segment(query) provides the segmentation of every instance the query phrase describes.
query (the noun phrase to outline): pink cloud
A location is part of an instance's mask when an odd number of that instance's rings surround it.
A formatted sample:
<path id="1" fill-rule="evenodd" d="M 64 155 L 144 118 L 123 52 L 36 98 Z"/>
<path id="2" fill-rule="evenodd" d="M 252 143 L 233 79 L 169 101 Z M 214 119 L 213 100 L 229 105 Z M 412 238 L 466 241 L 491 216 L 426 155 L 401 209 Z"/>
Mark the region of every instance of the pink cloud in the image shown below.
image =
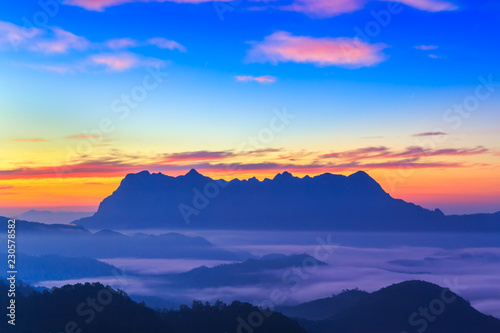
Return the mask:
<path id="1" fill-rule="evenodd" d="M 436 0 L 398 0 L 396 1 L 409 6 L 421 10 L 430 12 L 449 11 L 457 10 L 459 8 L 452 3 L 446 1 Z M 390 0 L 384 0 L 387 1 L 392 1 Z"/>
<path id="2" fill-rule="evenodd" d="M 299 12 L 313 17 L 324 18 L 331 17 L 345 13 L 350 13 L 364 8 L 370 0 L 295 0 L 289 5 L 277 7 L 275 6 L 254 7 L 254 9 L 278 8 L 282 10 Z M 103 11 L 107 8 L 130 3 L 169 2 L 181 4 L 199 4 L 213 2 L 215 0 L 66 0 L 63 2 L 67 5 L 77 6 L 92 11 Z M 440 0 L 377 0 L 380 1 L 391 1 L 398 2 L 417 9 L 425 11 L 435 12 L 439 11 L 456 10 L 457 6 L 451 3 Z M 260 2 L 264 3 L 273 2 L 270 0 L 253 0 L 253 2 Z M 220 2 L 229 2 L 234 0 L 216 0 Z"/>
<path id="3" fill-rule="evenodd" d="M 482 146 L 478 146 L 473 148 L 455 148 L 433 149 L 425 148 L 417 146 L 411 146 L 402 151 L 397 152 L 393 151 L 386 147 L 382 146 L 378 147 L 366 147 L 347 151 L 330 153 L 318 156 L 321 158 L 332 158 L 353 161 L 358 161 L 366 159 L 374 159 L 381 158 L 388 159 L 411 158 L 416 159 L 434 156 L 467 156 L 485 154 L 490 152 L 488 149 Z M 439 135 L 432 133 L 421 133 L 425 135 Z"/>
<path id="4" fill-rule="evenodd" d="M 153 45 L 161 49 L 165 49 L 174 50 L 176 49 L 182 52 L 186 52 L 186 48 L 182 45 L 175 41 L 166 39 L 161 37 L 156 37 L 148 40 L 147 41 L 148 44 Z"/>
<path id="5" fill-rule="evenodd" d="M 246 60 L 250 62 L 269 62 L 275 64 L 282 62 L 311 63 L 320 66 L 341 66 L 355 68 L 369 66 L 373 66 L 385 60 L 386 56 L 381 51 L 388 46 L 380 43 L 376 44 L 369 44 L 359 39 L 347 38 L 318 38 L 306 36 L 295 36 L 287 32 L 279 31 L 268 36 L 261 42 L 252 42 L 252 48 L 248 51 Z"/>
<path id="6" fill-rule="evenodd" d="M 66 53 L 69 49 L 83 50 L 87 49 L 90 44 L 86 38 L 76 35 L 68 31 L 58 28 L 51 28 L 53 34 L 53 38 L 49 39 L 44 39 L 35 41 L 27 47 L 31 50 L 50 54 L 53 53 Z"/>
<path id="7" fill-rule="evenodd" d="M 419 45 L 414 47 L 415 49 L 424 50 L 433 50 L 438 49 L 438 46 L 432 45 Z"/>
<path id="8" fill-rule="evenodd" d="M 268 75 L 256 77 L 254 76 L 248 76 L 240 75 L 235 77 L 236 81 L 241 82 L 245 82 L 254 81 L 260 83 L 272 83 L 276 82 L 276 77 L 275 77 Z"/>
<path id="9" fill-rule="evenodd" d="M 365 6 L 367 0 L 338 0 L 334 1 L 330 0 L 297 0 L 290 5 L 279 7 L 283 10 L 299 12 L 311 16 L 319 18 L 326 18 L 336 16 L 345 13 L 351 13 L 361 9 Z"/>
<path id="10" fill-rule="evenodd" d="M 11 140 L 11 142 L 22 143 L 31 143 L 46 142 L 47 140 L 39 138 L 29 138 L 27 139 L 17 139 Z"/>
<path id="11" fill-rule="evenodd" d="M 165 2 L 170 2 L 182 4 L 198 4 L 202 3 L 213 2 L 213 0 L 66 0 L 64 3 L 67 5 L 77 6 L 83 8 L 87 10 L 96 11 L 103 11 L 107 8 L 121 5 L 129 3 L 137 3 L 158 2 L 160 3 Z M 217 0 L 220 1 L 227 2 L 233 0 Z"/>
<path id="12" fill-rule="evenodd" d="M 446 57 L 434 54 L 429 54 L 428 57 L 435 59 L 442 59 Z"/>
<path id="13" fill-rule="evenodd" d="M 138 45 L 137 41 L 130 38 L 120 38 L 116 39 L 112 39 L 105 42 L 105 46 L 108 48 L 113 49 L 120 49 L 132 47 L 136 47 Z"/>
<path id="14" fill-rule="evenodd" d="M 0 46 L 4 45 L 9 45 L 15 49 L 22 43 L 27 39 L 33 38 L 43 34 L 43 30 L 36 28 L 32 28 L 28 29 L 11 23 L 10 22 L 0 21 Z"/>
<path id="15" fill-rule="evenodd" d="M 141 66 L 151 66 L 153 67 L 162 66 L 166 65 L 164 61 L 158 59 L 148 58 L 143 58 L 139 56 L 132 53 L 122 53 L 114 54 L 105 53 L 101 54 L 97 54 L 90 57 L 90 63 L 94 65 L 103 66 L 111 71 L 118 71 L 118 72 Z"/>

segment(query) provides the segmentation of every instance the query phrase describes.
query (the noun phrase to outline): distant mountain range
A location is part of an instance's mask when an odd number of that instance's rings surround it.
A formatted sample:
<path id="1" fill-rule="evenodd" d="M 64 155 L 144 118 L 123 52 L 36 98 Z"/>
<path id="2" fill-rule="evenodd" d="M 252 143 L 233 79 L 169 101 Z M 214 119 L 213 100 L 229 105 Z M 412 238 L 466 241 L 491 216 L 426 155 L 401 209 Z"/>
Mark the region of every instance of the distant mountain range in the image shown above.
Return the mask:
<path id="1" fill-rule="evenodd" d="M 30 210 L 19 215 L 15 216 L 15 218 L 28 221 L 45 223 L 48 224 L 62 224 L 69 223 L 75 220 L 93 215 L 95 213 L 89 212 L 58 212 L 46 211 Z"/>
<path id="2" fill-rule="evenodd" d="M 119 269 L 113 266 L 95 259 L 87 258 L 65 257 L 54 255 L 34 256 L 18 253 L 16 256 L 17 272 L 18 270 L 17 279 L 29 283 L 53 280 L 64 280 L 107 276 L 111 276 L 122 273 Z M 7 262 L 5 262 L 5 269 L 0 272 L 0 276 L 7 277 Z"/>
<path id="3" fill-rule="evenodd" d="M 326 173 L 318 176 L 298 178 L 287 172 L 278 174 L 274 178 L 261 181 L 256 179 L 224 181 L 203 176 L 193 169 L 185 175 L 176 177 L 167 176 L 160 173 L 152 174 L 147 171 L 127 175 L 114 193 L 102 201 L 97 212 L 92 216 L 79 219 L 72 223 L 91 229 L 140 229 L 153 228 L 250 230 L 334 230 L 357 231 L 455 231 L 500 232 L 500 213 L 446 216 L 438 209 L 432 211 L 390 196 L 374 179 L 364 172 L 360 171 L 348 176 Z"/>
<path id="4" fill-rule="evenodd" d="M 201 237 L 193 237 L 175 233 L 167 233 L 158 235 L 139 233 L 130 236 L 115 231 L 103 230 L 93 233 L 80 226 L 55 224 L 46 224 L 16 220 L 17 242 L 21 244 L 18 250 L 30 255 L 61 255 L 77 257 L 85 256 L 93 258 L 121 258 L 125 257 L 146 258 L 185 258 L 219 260 L 231 260 L 238 261 L 255 257 L 249 253 L 244 251 L 231 252 L 216 246 Z M 8 218 L 0 217 L 0 237 L 0 249 L 0 253 L 7 251 L 6 241 L 7 225 Z"/>

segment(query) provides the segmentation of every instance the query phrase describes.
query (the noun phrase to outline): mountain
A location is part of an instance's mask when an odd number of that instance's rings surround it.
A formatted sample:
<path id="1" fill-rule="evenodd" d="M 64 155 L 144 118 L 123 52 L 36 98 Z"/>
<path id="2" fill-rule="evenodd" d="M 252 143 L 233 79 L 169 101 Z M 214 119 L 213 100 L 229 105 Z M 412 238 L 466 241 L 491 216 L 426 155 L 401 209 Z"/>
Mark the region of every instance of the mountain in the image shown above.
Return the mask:
<path id="1" fill-rule="evenodd" d="M 60 280 L 77 279 L 91 277 L 112 276 L 120 273 L 120 270 L 113 266 L 97 260 L 89 258 L 76 258 L 64 257 L 56 255 L 34 256 L 19 253 L 16 255 L 17 279 L 28 283 L 52 280 Z M 4 271 L 0 272 L 0 276 L 4 275 L 8 276 L 7 271 L 7 266 Z"/>
<path id="2" fill-rule="evenodd" d="M 335 312 L 327 319 L 318 321 L 306 320 L 299 321 L 310 333 L 328 333 L 332 332 L 347 333 L 369 332 L 376 333 L 399 332 L 454 333 L 493 333 L 500 332 L 500 320 L 491 316 L 484 315 L 472 307 L 466 300 L 446 289 L 437 285 L 422 281 L 408 281 L 384 288 L 368 295 L 352 305 Z"/>
<path id="3" fill-rule="evenodd" d="M 16 220 L 16 239 L 19 245 L 18 251 L 31 255 L 56 255 L 63 254 L 67 256 L 80 257 L 84 255 L 91 258 L 161 258 L 178 259 L 185 258 L 219 260 L 229 260 L 240 261 L 254 257 L 249 253 L 243 251 L 235 252 L 228 251 L 214 245 L 201 237 L 193 237 L 175 233 L 169 233 L 157 235 L 140 233 L 128 235 L 108 230 L 103 230 L 93 233 L 80 226 L 68 225 L 46 224 Z M 7 225 L 8 218 L 0 217 L 0 253 L 7 251 L 6 241 Z"/>
<path id="4" fill-rule="evenodd" d="M 93 212 L 58 212 L 46 211 L 30 210 L 14 217 L 28 221 L 45 223 L 48 224 L 64 224 L 69 223 L 75 220 L 93 215 Z"/>
<path id="5" fill-rule="evenodd" d="M 324 266 L 327 264 L 306 254 L 294 254 L 294 255 L 275 257 L 266 257 L 259 259 L 250 259 L 240 263 L 224 264 L 209 268 L 204 266 L 182 273 L 165 275 L 166 280 L 169 287 L 176 286 L 187 288 L 201 288 L 231 286 L 256 285 L 288 284 L 292 284 L 296 283 L 295 276 L 287 278 L 282 274 L 276 274 L 295 267 L 299 268 L 311 266 Z"/>
<path id="6" fill-rule="evenodd" d="M 0 332 L 32 333 L 63 332 L 82 332 L 105 333 L 112 332 L 145 333 L 167 332 L 174 333 L 194 333 L 249 332 L 248 328 L 253 331 L 251 325 L 260 326 L 254 331 L 262 333 L 307 333 L 297 322 L 278 313 L 274 313 L 255 325 L 255 318 L 262 318 L 269 313 L 250 304 L 236 301 L 228 305 L 218 301 L 213 305 L 194 301 L 192 307 L 183 306 L 178 310 L 157 312 L 132 300 L 123 292 L 98 283 L 87 284 L 68 285 L 41 293 L 35 292 L 28 296 L 16 295 L 16 326 L 12 327 L 7 321 L 9 316 L 0 321 Z M 0 283 L 0 306 L 4 309 L 8 307 L 7 285 Z"/>
<path id="7" fill-rule="evenodd" d="M 185 175 L 173 177 L 146 171 L 126 176 L 116 191 L 100 203 L 98 211 L 92 216 L 80 219 L 72 223 L 92 229 L 122 229 L 167 228 L 184 229 L 188 228 L 205 229 L 304 230 L 395 231 L 500 231 L 500 214 L 484 214 L 480 216 L 446 216 L 438 209 L 431 211 L 411 203 L 392 198 L 377 182 L 364 172 L 360 171 L 348 176 L 326 173 L 318 176 L 298 178 L 287 172 L 280 173 L 273 178 L 260 181 L 256 179 L 223 181 L 210 179 L 192 170 Z"/>
<path id="8" fill-rule="evenodd" d="M 355 289 L 353 290 L 347 290 L 337 295 L 300 304 L 293 306 L 280 306 L 275 309 L 278 311 L 289 317 L 302 318 L 312 320 L 319 320 L 326 319 L 356 304 L 364 301 L 369 298 L 369 293 Z"/>
<path id="9" fill-rule="evenodd" d="M 36 222 L 31 222 L 23 220 L 19 220 L 15 219 L 16 231 L 21 234 L 26 233 L 34 234 L 47 233 L 65 235 L 67 236 L 72 235 L 80 235 L 89 234 L 89 231 L 81 226 L 74 225 L 56 224 L 47 224 Z M 7 222 L 12 219 L 6 217 L 0 216 L 0 234 L 7 233 Z"/>

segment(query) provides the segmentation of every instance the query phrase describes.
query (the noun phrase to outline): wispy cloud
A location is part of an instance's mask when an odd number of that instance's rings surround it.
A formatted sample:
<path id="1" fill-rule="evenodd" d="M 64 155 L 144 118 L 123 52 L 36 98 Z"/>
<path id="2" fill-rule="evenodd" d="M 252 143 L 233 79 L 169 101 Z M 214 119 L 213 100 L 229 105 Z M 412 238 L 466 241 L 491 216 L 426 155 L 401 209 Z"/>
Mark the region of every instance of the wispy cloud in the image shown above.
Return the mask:
<path id="1" fill-rule="evenodd" d="M 76 135 L 71 135 L 66 137 L 66 139 L 84 139 L 95 138 L 99 138 L 100 136 L 88 134 L 78 134 Z"/>
<path id="2" fill-rule="evenodd" d="M 448 135 L 446 134 L 448 133 L 440 132 L 425 132 L 421 133 L 418 133 L 411 136 L 417 137 L 434 136 Z"/>
<path id="3" fill-rule="evenodd" d="M 37 28 L 25 28 L 14 24 L 10 22 L 0 21 L 0 46 L 4 47 L 7 46 L 12 48 L 17 49 L 20 44 L 27 38 L 34 38 L 43 34 L 45 32 L 41 29 Z"/>
<path id="4" fill-rule="evenodd" d="M 272 83 L 276 82 L 276 77 L 268 75 L 255 77 L 256 76 L 252 76 L 238 75 L 240 76 L 235 76 L 236 81 L 241 82 L 245 82 L 254 81 L 260 83 Z"/>
<path id="5" fill-rule="evenodd" d="M 79 36 L 63 29 L 56 27 L 52 27 L 45 29 L 33 28 L 28 29 L 9 22 L 0 21 L 0 45 L 8 45 L 17 50 L 25 50 L 48 54 L 57 54 L 66 53 L 71 50 L 77 50 L 82 51 L 89 49 L 90 43 L 85 37 Z"/>
<path id="6" fill-rule="evenodd" d="M 427 51 L 428 50 L 433 50 L 438 49 L 438 46 L 434 45 L 419 45 L 414 47 L 415 49 Z"/>
<path id="7" fill-rule="evenodd" d="M 257 42 L 251 42 L 252 46 L 247 55 L 246 60 L 250 62 L 269 62 L 275 64 L 282 62 L 311 63 L 320 66 L 340 66 L 354 68 L 369 66 L 373 66 L 385 60 L 386 56 L 381 51 L 388 46 L 380 43 L 376 44 L 369 44 L 359 39 L 347 38 L 318 38 L 306 36 L 296 36 L 284 31 L 280 31 L 267 36 L 263 41 Z"/>
<path id="8" fill-rule="evenodd" d="M 52 37 L 44 39 L 30 41 L 29 43 L 26 43 L 27 47 L 31 50 L 49 54 L 56 53 L 67 53 L 68 51 L 73 49 L 82 51 L 88 49 L 90 42 L 84 37 L 78 36 L 68 31 L 58 28 L 49 28 L 52 33 Z"/>
<path id="9" fill-rule="evenodd" d="M 357 161 L 367 159 L 388 159 L 411 158 L 422 158 L 436 156 L 468 156 L 489 153 L 488 149 L 482 146 L 478 146 L 473 148 L 455 148 L 435 149 L 425 148 L 417 146 L 411 146 L 402 151 L 394 151 L 384 146 L 378 147 L 369 147 L 340 152 L 336 152 L 327 154 L 320 155 L 319 158 L 350 160 L 351 161 Z"/>
<path id="10" fill-rule="evenodd" d="M 453 11 L 458 9 L 458 6 L 452 3 L 447 1 L 437 0 L 398 0 L 396 1 L 408 6 L 424 11 L 432 12 L 449 11 Z M 393 1 L 391 0 L 383 0 L 386 1 Z"/>
<path id="11" fill-rule="evenodd" d="M 167 163 L 178 162 L 195 161 L 216 160 L 223 159 L 236 156 L 233 152 L 229 151 L 211 151 L 201 150 L 203 151 L 186 152 L 167 154 L 163 157 L 162 161 Z"/>
<path id="12" fill-rule="evenodd" d="M 19 139 L 15 139 L 11 140 L 11 142 L 16 143 L 32 143 L 47 142 L 47 140 L 40 138 L 21 138 Z"/>
<path id="13" fill-rule="evenodd" d="M 419 147 L 409 147 L 401 151 L 394 150 L 382 146 L 378 147 L 365 147 L 336 153 L 324 154 L 313 159 L 304 152 L 281 157 L 277 159 L 275 153 L 286 153 L 277 148 L 248 151 L 234 151 L 230 150 L 210 151 L 205 150 L 152 155 L 148 154 L 124 154 L 119 151 L 113 150 L 108 154 L 79 162 L 51 166 L 19 167 L 15 169 L 0 171 L 0 179 L 21 179 L 71 177 L 79 178 L 92 177 L 122 177 L 128 173 L 146 170 L 153 172 L 171 172 L 175 174 L 192 168 L 209 171 L 213 174 L 223 174 L 248 172 L 259 173 L 281 172 L 284 170 L 315 174 L 326 172 L 342 172 L 356 170 L 392 169 L 410 165 L 414 168 L 454 168 L 470 166 L 467 162 L 449 161 L 433 161 L 426 159 L 433 156 L 468 156 L 489 153 L 488 149 L 480 146 L 472 148 L 426 149 Z M 253 157 L 260 157 L 256 161 Z"/>
<path id="14" fill-rule="evenodd" d="M 186 52 L 186 48 L 182 45 L 175 41 L 166 39 L 161 37 L 157 37 L 149 39 L 147 41 L 148 44 L 153 45 L 161 49 L 178 50 L 182 52 Z"/>
<path id="15" fill-rule="evenodd" d="M 429 54 L 428 57 L 435 59 L 443 59 L 447 57 L 439 55 L 433 54 Z"/>
<path id="16" fill-rule="evenodd" d="M 346 13 L 351 13 L 363 9 L 370 0 L 295 0 L 290 4 L 281 6 L 273 4 L 273 1 L 267 0 L 253 0 L 254 3 L 264 3 L 262 9 L 271 8 L 287 11 L 293 11 L 303 13 L 312 17 L 321 18 L 327 18 Z M 107 8 L 131 3 L 170 2 L 180 4 L 201 4 L 215 1 L 213 0 L 66 0 L 63 2 L 67 5 L 77 6 L 92 11 L 103 11 Z M 419 10 L 432 12 L 456 10 L 457 6 L 449 2 L 441 0 L 376 0 L 379 1 L 391 1 L 401 3 Z M 219 2 L 229 2 L 233 0 L 216 0 Z"/>
<path id="17" fill-rule="evenodd" d="M 104 11 L 106 8 L 131 3 L 137 3 L 160 2 L 158 3 L 166 2 L 170 2 L 182 4 L 198 4 L 202 3 L 213 2 L 213 0 L 67 0 L 63 2 L 68 5 L 76 6 L 92 11 Z M 225 2 L 233 0 L 216 0 L 219 1 Z"/>
<path id="18" fill-rule="evenodd" d="M 116 38 L 118 39 L 113 39 L 109 40 L 104 43 L 105 47 L 109 48 L 110 49 L 121 49 L 135 47 L 139 45 L 139 42 L 133 39 L 129 38 Z"/>
<path id="19" fill-rule="evenodd" d="M 299 12 L 316 18 L 326 18 L 335 16 L 346 13 L 351 13 L 359 10 L 363 8 L 367 1 L 365 0 L 339 0 L 335 1 L 327 0 L 295 0 L 292 4 L 278 7 L 282 10 Z"/>
<path id="20" fill-rule="evenodd" d="M 343 14 L 355 12 L 364 8 L 369 2 L 382 1 L 386 1 L 397 2 L 419 10 L 430 12 L 451 11 L 458 9 L 457 6 L 450 2 L 439 0 L 361 0 L 295 0 L 290 4 L 278 6 L 269 1 L 263 0 L 259 0 L 263 5 L 257 8 L 263 9 L 268 8 L 275 8 L 286 11 L 292 11 L 302 13 L 313 18 L 329 18 Z"/>
<path id="21" fill-rule="evenodd" d="M 133 68 L 143 66 L 161 67 L 165 66 L 165 62 L 161 60 L 152 58 L 145 58 L 132 53 L 104 53 L 100 54 L 92 55 L 89 60 L 92 64 L 103 67 L 110 71 L 114 71 L 118 72 L 127 70 Z"/>

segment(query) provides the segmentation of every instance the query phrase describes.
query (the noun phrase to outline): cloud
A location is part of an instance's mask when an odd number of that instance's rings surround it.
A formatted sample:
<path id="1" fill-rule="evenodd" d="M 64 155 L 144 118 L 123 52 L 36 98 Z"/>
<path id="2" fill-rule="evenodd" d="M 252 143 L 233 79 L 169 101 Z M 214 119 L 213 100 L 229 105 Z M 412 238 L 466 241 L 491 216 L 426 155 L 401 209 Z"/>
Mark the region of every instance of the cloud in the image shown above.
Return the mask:
<path id="1" fill-rule="evenodd" d="M 340 66 L 354 68 L 369 66 L 373 66 L 385 60 L 386 56 L 381 51 L 388 46 L 380 43 L 376 44 L 369 44 L 359 39 L 347 38 L 318 38 L 306 36 L 296 36 L 284 31 L 280 31 L 272 34 L 260 42 L 251 42 L 252 46 L 247 53 L 246 61 L 251 62 L 269 62 L 275 64 L 282 62 L 309 63 L 318 66 Z"/>
<path id="2" fill-rule="evenodd" d="M 276 82 L 276 77 L 275 77 L 268 75 L 256 77 L 254 76 L 248 76 L 238 75 L 240 76 L 235 76 L 236 81 L 241 82 L 245 82 L 254 81 L 260 83 L 272 83 Z"/>
<path id="3" fill-rule="evenodd" d="M 38 28 L 32 28 L 28 29 L 14 24 L 9 22 L 0 21 L 0 46 L 7 45 L 17 50 L 19 45 L 25 40 L 29 38 L 34 38 L 38 36 L 43 34 L 43 30 Z"/>
<path id="4" fill-rule="evenodd" d="M 446 1 L 436 0 L 398 0 L 396 1 L 408 6 L 424 11 L 432 12 L 449 11 L 453 11 L 458 9 L 458 7 L 452 3 Z M 387 1 L 392 1 L 390 0 L 384 0 Z"/>
<path id="5" fill-rule="evenodd" d="M 403 166 L 410 166 L 415 169 L 432 168 L 454 168 L 465 167 L 471 165 L 464 162 L 427 161 L 426 158 L 434 156 L 468 156 L 489 153 L 488 149 L 480 146 L 473 148 L 426 149 L 419 147 L 409 147 L 401 151 L 395 151 L 383 146 L 377 147 L 365 147 L 336 153 L 324 154 L 313 160 L 305 152 L 301 152 L 277 159 L 273 153 L 283 152 L 279 149 L 274 148 L 246 151 L 235 151 L 231 150 L 209 151 L 205 150 L 151 155 L 152 154 L 125 154 L 117 150 L 112 150 L 106 155 L 84 161 L 90 156 L 81 156 L 82 161 L 50 166 L 20 167 L 9 170 L 0 170 L 0 179 L 22 179 L 72 177 L 76 178 L 97 177 L 122 177 L 129 173 L 139 172 L 145 170 L 178 174 L 194 168 L 200 171 L 205 171 L 215 175 L 241 174 L 243 172 L 252 173 L 256 175 L 282 172 L 284 170 L 303 173 L 314 174 L 329 172 L 341 172 L 363 170 L 386 169 L 394 169 Z M 257 163 L 254 157 L 259 157 Z"/>
<path id="6" fill-rule="evenodd" d="M 282 6 L 270 5 L 268 4 L 274 1 L 266 0 L 254 0 L 251 2 L 259 2 L 265 5 L 257 9 L 265 9 L 269 8 L 302 13 L 315 18 L 327 18 L 346 13 L 351 13 L 363 9 L 370 0 L 294 0 L 291 4 Z M 63 4 L 77 6 L 92 11 L 103 11 L 107 8 L 132 3 L 168 2 L 180 4 L 199 4 L 216 2 L 212 0 L 65 0 Z M 440 0 L 377 0 L 380 1 L 387 1 L 398 2 L 422 11 L 434 12 L 455 10 L 459 7 L 449 2 Z M 229 2 L 233 0 L 217 0 L 217 2 Z"/>
<path id="7" fill-rule="evenodd" d="M 462 163 L 432 162 L 422 162 L 417 158 L 380 162 L 368 163 L 364 164 L 357 161 L 338 163 L 319 163 L 315 162 L 299 164 L 266 162 L 252 163 L 237 162 L 231 163 L 212 163 L 196 161 L 188 164 L 164 162 L 139 163 L 135 164 L 119 160 L 109 160 L 105 159 L 72 164 L 66 164 L 25 168 L 20 168 L 0 171 L 0 179 L 39 179 L 69 177 L 76 178 L 99 177 L 123 177 L 127 174 L 148 170 L 152 172 L 185 172 L 193 168 L 219 174 L 227 175 L 232 173 L 251 172 L 255 173 L 270 172 L 276 173 L 284 171 L 307 173 L 314 174 L 328 172 L 338 172 L 354 170 L 387 169 L 399 168 L 403 165 L 418 169 L 425 168 L 464 167 Z"/>
<path id="8" fill-rule="evenodd" d="M 446 57 L 434 54 L 430 54 L 428 55 L 430 58 L 437 59 L 441 59 Z"/>
<path id="9" fill-rule="evenodd" d="M 429 50 L 433 50 L 438 49 L 438 46 L 432 45 L 417 45 L 419 46 L 415 46 L 414 48 L 420 50 L 425 50 L 425 51 Z"/>
<path id="10" fill-rule="evenodd" d="M 105 47 L 109 48 L 110 49 L 118 49 L 129 48 L 138 46 L 139 42 L 133 39 L 129 38 L 119 38 L 117 39 L 113 39 L 109 40 L 104 43 Z"/>
<path id="11" fill-rule="evenodd" d="M 161 67 L 165 66 L 166 62 L 162 60 L 153 58 L 145 58 L 132 53 L 105 53 L 92 55 L 89 59 L 90 64 L 103 67 L 110 71 L 119 72 L 127 70 L 133 68 L 142 66 Z"/>
<path id="12" fill-rule="evenodd" d="M 309 17 L 322 19 L 329 18 L 343 14 L 356 12 L 366 7 L 369 2 L 375 2 L 376 0 L 371 1 L 369 0 L 294 0 L 291 4 L 279 6 L 270 4 L 265 0 L 256 0 L 256 2 L 260 2 L 264 5 L 254 8 L 260 10 L 270 8 L 301 13 L 309 16 Z M 439 0 L 378 0 L 380 2 L 395 2 L 406 5 L 415 9 L 430 12 L 450 11 L 458 9 L 458 7 L 450 2 Z"/>
<path id="13" fill-rule="evenodd" d="M 447 135 L 447 133 L 441 132 L 425 132 L 421 133 L 418 133 L 411 136 L 417 137 L 432 136 L 436 136 Z"/>
<path id="14" fill-rule="evenodd" d="M 4 45 L 9 44 L 15 50 L 23 49 L 29 51 L 50 54 L 58 54 L 65 53 L 73 49 L 82 51 L 89 48 L 90 43 L 85 37 L 79 36 L 58 27 L 51 27 L 46 29 L 34 28 L 28 29 L 8 22 L 0 21 L 0 45 Z"/>
<path id="15" fill-rule="evenodd" d="M 298 12 L 317 18 L 327 18 L 346 13 L 351 13 L 359 10 L 363 8 L 367 1 L 363 0 L 338 0 L 334 1 L 330 0 L 296 0 L 290 5 L 278 7 L 281 9 L 287 11 L 293 11 Z"/>
<path id="16" fill-rule="evenodd" d="M 213 2 L 213 0 L 65 0 L 63 4 L 69 5 L 76 6 L 92 11 L 103 11 L 107 8 L 121 5 L 131 3 L 140 3 L 157 2 L 161 3 L 166 2 L 170 2 L 182 4 L 199 4 L 204 3 Z M 234 0 L 216 0 L 219 1 L 226 2 Z"/>
<path id="17" fill-rule="evenodd" d="M 90 45 L 89 41 L 85 38 L 74 34 L 68 31 L 58 28 L 49 28 L 52 33 L 52 38 L 30 41 L 27 45 L 28 49 L 49 54 L 56 53 L 67 53 L 70 49 L 81 50 L 86 50 Z"/>
<path id="18" fill-rule="evenodd" d="M 147 41 L 148 44 L 153 45 L 161 49 L 166 49 L 173 50 L 177 49 L 181 52 L 186 52 L 186 48 L 182 45 L 175 41 L 166 39 L 161 37 L 157 37 L 149 39 Z"/>
<path id="19" fill-rule="evenodd" d="M 203 151 L 185 152 L 169 154 L 166 154 L 162 160 L 162 161 L 167 163 L 178 162 L 195 161 L 214 160 L 223 159 L 235 156 L 235 154 L 230 151 L 209 151 L 201 150 Z"/>
<path id="20" fill-rule="evenodd" d="M 11 142 L 20 143 L 28 143 L 26 142 L 32 143 L 47 142 L 47 140 L 39 138 L 25 138 L 23 139 L 15 139 L 11 140 Z"/>
<path id="21" fill-rule="evenodd" d="M 13 186 L 0 186 L 0 190 L 2 190 L 11 189 L 15 187 Z"/>
<path id="22" fill-rule="evenodd" d="M 79 134 L 75 135 L 67 136 L 66 139 L 84 139 L 94 138 L 98 138 L 102 137 L 98 135 L 86 134 Z"/>
<path id="23" fill-rule="evenodd" d="M 411 146 L 402 151 L 393 151 L 386 147 L 382 146 L 378 147 L 369 147 L 356 149 L 348 151 L 338 152 L 320 155 L 319 158 L 325 159 L 330 159 L 332 158 L 353 161 L 357 161 L 365 159 L 383 158 L 384 159 L 412 158 L 422 158 L 436 156 L 468 156 L 489 153 L 490 151 L 482 146 L 478 146 L 473 148 L 457 148 L 435 149 L 425 148 L 417 146 Z"/>

